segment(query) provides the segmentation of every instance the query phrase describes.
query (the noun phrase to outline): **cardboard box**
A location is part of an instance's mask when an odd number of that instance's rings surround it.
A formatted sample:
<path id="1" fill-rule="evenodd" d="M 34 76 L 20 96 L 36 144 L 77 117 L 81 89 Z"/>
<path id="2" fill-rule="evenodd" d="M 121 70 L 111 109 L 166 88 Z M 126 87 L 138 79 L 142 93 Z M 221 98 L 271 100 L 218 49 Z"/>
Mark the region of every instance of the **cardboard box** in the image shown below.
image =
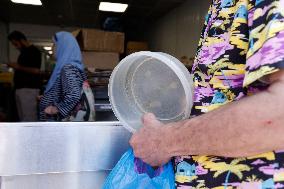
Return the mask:
<path id="1" fill-rule="evenodd" d="M 108 32 L 100 30 L 92 29 L 81 29 L 73 32 L 72 31 L 73 34 L 76 38 L 81 48 L 81 50 L 86 51 L 110 52 L 123 53 L 124 51 L 124 43 L 125 37 L 124 33 L 116 32 Z"/>
<path id="2" fill-rule="evenodd" d="M 129 41 L 127 44 L 126 53 L 127 55 L 131 54 L 135 52 L 143 51 L 147 51 L 149 50 L 148 43 L 144 42 L 133 41 Z"/>
<path id="3" fill-rule="evenodd" d="M 86 51 L 82 52 L 83 62 L 88 69 L 88 70 L 93 72 L 96 69 L 114 69 L 115 67 L 119 62 L 119 53 L 98 52 L 97 52 Z"/>

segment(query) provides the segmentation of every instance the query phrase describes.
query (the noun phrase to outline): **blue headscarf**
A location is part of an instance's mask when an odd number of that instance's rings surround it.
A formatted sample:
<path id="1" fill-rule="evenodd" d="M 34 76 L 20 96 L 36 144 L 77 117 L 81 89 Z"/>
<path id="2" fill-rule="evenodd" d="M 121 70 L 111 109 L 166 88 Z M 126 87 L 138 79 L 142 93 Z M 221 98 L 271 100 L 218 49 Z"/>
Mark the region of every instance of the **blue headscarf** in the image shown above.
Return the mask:
<path id="1" fill-rule="evenodd" d="M 68 32 L 59 32 L 55 34 L 54 39 L 56 47 L 56 65 L 53 71 L 50 79 L 46 87 L 45 92 L 48 92 L 52 87 L 56 81 L 60 76 L 61 71 L 63 67 L 67 64 L 70 64 L 74 66 L 83 71 L 84 71 L 84 66 L 82 62 L 82 57 L 80 49 L 78 44 L 76 40 L 72 34 Z"/>

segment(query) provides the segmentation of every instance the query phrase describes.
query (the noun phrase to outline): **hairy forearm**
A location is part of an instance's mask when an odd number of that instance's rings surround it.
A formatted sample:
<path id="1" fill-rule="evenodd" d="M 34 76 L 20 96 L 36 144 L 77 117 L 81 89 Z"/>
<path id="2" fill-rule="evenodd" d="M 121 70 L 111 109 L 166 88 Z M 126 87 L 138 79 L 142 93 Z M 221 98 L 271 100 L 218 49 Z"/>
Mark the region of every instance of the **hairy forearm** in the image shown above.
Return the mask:
<path id="1" fill-rule="evenodd" d="M 284 85 L 282 81 L 274 83 L 268 90 L 259 93 L 236 102 L 231 103 L 216 110 L 189 120 L 178 125 L 174 125 L 168 128 L 170 137 L 168 145 L 171 146 L 170 152 L 172 156 L 187 155 L 212 155 L 228 157 L 242 157 L 251 156 L 270 151 L 284 149 L 284 102 L 283 98 L 284 90 Z"/>

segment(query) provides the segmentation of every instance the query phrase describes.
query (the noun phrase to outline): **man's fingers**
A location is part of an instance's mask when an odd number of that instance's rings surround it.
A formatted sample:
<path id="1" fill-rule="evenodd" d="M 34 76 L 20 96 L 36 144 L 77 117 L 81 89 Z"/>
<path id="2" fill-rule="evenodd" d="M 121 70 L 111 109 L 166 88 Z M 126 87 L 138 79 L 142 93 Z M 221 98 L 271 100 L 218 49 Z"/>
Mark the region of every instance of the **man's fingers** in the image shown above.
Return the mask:
<path id="1" fill-rule="evenodd" d="M 148 123 L 151 119 L 156 119 L 155 115 L 151 113 L 147 113 L 143 115 L 142 118 L 142 122 L 144 125 Z"/>
<path id="2" fill-rule="evenodd" d="M 150 156 L 151 157 L 143 158 L 142 161 L 152 166 L 153 167 L 158 167 L 162 165 L 162 163 L 154 159 Z"/>
<path id="3" fill-rule="evenodd" d="M 138 142 L 137 144 L 137 140 L 136 138 L 138 137 L 134 136 L 130 139 L 130 141 L 129 142 L 133 149 L 133 150 L 135 157 L 142 158 L 148 157 L 149 153 L 148 154 L 140 143 L 140 146 Z"/>
<path id="4" fill-rule="evenodd" d="M 129 143 L 132 147 L 136 147 L 135 146 L 136 135 L 133 135 L 130 140 Z"/>
<path id="5" fill-rule="evenodd" d="M 151 113 L 148 113 L 144 115 L 142 119 L 143 125 L 147 127 L 150 126 L 157 126 L 163 124 L 159 121 L 158 121 L 155 115 Z"/>
<path id="6" fill-rule="evenodd" d="M 140 150 L 133 150 L 134 155 L 136 158 L 145 159 L 151 159 L 151 155 L 148 154 L 150 153 L 146 153 Z"/>

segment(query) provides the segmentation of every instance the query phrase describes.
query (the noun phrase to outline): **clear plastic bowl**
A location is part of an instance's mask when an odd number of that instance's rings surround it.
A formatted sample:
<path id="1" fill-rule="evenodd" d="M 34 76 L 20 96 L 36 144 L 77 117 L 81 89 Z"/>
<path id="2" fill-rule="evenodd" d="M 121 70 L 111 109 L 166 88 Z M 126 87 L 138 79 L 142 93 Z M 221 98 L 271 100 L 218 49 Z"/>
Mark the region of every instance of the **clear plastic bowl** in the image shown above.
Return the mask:
<path id="1" fill-rule="evenodd" d="M 185 119 L 189 117 L 193 103 L 193 83 L 192 78 L 185 66 L 180 61 L 168 54 L 155 52 L 141 51 L 143 52 L 134 53 L 123 59 L 114 70 L 111 76 L 109 86 L 109 96 L 113 111 L 118 119 L 126 129 L 132 132 L 138 131 L 142 124 L 141 117 L 146 113 L 153 113 L 161 122 L 166 123 L 173 122 Z"/>

